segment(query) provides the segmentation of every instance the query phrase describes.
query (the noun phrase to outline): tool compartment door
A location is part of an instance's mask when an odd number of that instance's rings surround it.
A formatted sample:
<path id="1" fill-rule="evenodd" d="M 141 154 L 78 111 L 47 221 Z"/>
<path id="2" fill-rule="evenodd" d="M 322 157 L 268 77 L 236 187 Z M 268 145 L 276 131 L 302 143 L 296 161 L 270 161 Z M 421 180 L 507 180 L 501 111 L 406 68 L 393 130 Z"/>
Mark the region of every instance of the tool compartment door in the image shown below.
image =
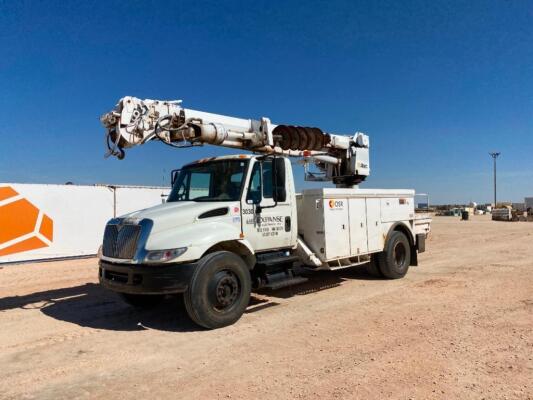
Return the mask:
<path id="1" fill-rule="evenodd" d="M 349 200 L 350 230 L 350 241 L 351 255 L 365 254 L 368 250 L 367 241 L 367 228 L 366 205 L 364 198 L 353 198 Z"/>
<path id="2" fill-rule="evenodd" d="M 349 229 L 348 206 L 346 199 L 324 199 L 323 208 L 324 213 L 325 243 L 326 243 L 325 252 L 326 259 L 332 259 L 346 257 L 350 256 L 350 234 Z"/>
<path id="3" fill-rule="evenodd" d="M 366 201 L 367 234 L 368 238 L 368 251 L 370 252 L 379 251 L 383 250 L 384 245 L 384 241 L 383 236 L 381 230 L 381 203 L 379 198 L 367 198 Z"/>

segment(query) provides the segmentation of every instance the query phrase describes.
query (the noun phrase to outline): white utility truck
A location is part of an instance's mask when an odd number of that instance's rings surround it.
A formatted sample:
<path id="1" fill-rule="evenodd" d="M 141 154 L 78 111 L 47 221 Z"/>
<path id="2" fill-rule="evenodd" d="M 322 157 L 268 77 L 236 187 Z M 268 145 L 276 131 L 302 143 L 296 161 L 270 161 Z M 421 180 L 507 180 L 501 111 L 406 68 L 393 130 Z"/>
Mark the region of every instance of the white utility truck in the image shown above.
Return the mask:
<path id="1" fill-rule="evenodd" d="M 240 318 L 248 304 L 251 290 L 266 287 L 274 289 L 306 280 L 294 271 L 304 269 L 333 270 L 365 264 L 373 275 L 394 279 L 404 277 L 410 265 L 417 265 L 417 253 L 424 251 L 431 220 L 428 215 L 415 213 L 414 190 L 360 189 L 356 186 L 369 175 L 369 138 L 361 133 L 349 136 L 326 133 L 317 128 L 273 124 L 266 118 L 254 120 L 236 118 L 182 108 L 180 101 L 170 102 L 124 97 L 113 110 L 102 116 L 101 121 L 107 129 L 108 155 L 124 158 L 124 149 L 154 140 L 179 148 L 209 144 L 252 151 L 253 155 L 224 156 L 199 160 L 172 172 L 172 189 L 167 201 L 163 204 L 110 220 L 106 226 L 100 254 L 99 280 L 103 286 L 121 294 L 127 303 L 140 307 L 154 305 L 167 294 L 183 293 L 186 310 L 195 323 L 208 328 L 216 328 L 232 324 Z M 305 179 L 317 181 L 333 181 L 337 188 L 310 189 L 296 194 L 290 157 L 297 157 L 305 169 Z"/>

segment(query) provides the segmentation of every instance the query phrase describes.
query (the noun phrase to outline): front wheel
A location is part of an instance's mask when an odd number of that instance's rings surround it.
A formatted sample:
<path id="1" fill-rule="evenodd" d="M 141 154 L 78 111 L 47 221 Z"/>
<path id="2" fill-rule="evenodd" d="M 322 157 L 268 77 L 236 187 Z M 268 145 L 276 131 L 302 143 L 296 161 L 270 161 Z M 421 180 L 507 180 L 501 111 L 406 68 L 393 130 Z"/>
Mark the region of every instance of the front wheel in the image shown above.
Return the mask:
<path id="1" fill-rule="evenodd" d="M 397 279 L 405 276 L 410 266 L 410 256 L 411 254 L 409 241 L 405 235 L 401 232 L 395 231 L 390 234 L 389 240 L 388 238 L 384 251 L 378 255 L 378 261 L 379 269 L 385 278 L 392 279 Z"/>
<path id="2" fill-rule="evenodd" d="M 184 294 L 184 301 L 187 312 L 191 319 L 199 325 L 209 329 L 219 328 L 235 323 L 243 314 L 249 302 L 251 290 L 251 281 L 249 269 L 245 263 L 239 256 L 227 251 L 219 251 L 207 255 L 200 260 L 194 272 L 187 290 Z"/>

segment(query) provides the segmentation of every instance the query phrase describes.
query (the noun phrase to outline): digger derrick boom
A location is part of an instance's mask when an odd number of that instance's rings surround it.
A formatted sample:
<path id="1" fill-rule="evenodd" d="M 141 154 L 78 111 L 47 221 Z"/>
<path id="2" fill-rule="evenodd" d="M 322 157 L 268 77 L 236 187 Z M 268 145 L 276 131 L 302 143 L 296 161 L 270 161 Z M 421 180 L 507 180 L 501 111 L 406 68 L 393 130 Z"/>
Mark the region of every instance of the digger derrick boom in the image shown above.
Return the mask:
<path id="1" fill-rule="evenodd" d="M 306 180 L 333 181 L 337 186 L 346 187 L 356 185 L 366 179 L 370 172 L 369 163 L 369 137 L 359 131 L 352 136 L 327 133 L 316 127 L 305 127 L 289 125 L 274 125 L 269 119 L 264 117 L 259 120 L 245 119 L 182 108 L 180 101 L 143 100 L 129 96 L 121 99 L 112 111 L 103 115 L 100 120 L 106 129 L 107 156 L 112 155 L 122 159 L 125 154 L 124 150 L 156 139 L 171 147 L 182 148 L 208 144 L 251 151 L 255 153 L 299 157 L 305 166 Z M 319 172 L 311 172 L 310 165 L 314 166 Z"/>

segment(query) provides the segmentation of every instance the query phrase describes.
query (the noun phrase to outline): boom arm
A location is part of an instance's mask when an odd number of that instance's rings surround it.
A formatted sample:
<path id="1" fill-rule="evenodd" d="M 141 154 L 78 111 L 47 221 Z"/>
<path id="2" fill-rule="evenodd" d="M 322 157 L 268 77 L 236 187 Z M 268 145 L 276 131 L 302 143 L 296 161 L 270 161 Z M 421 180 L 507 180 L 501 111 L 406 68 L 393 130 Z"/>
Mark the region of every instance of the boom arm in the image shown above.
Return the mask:
<path id="1" fill-rule="evenodd" d="M 358 132 L 353 136 L 340 135 L 323 132 L 321 129 L 288 125 L 273 125 L 267 117 L 256 120 L 238 118 L 182 108 L 180 101 L 143 100 L 129 96 L 121 99 L 112 111 L 103 115 L 100 120 L 107 129 L 106 136 L 108 152 L 105 156 L 113 155 L 121 159 L 125 156 L 124 149 L 143 144 L 151 140 L 158 140 L 170 146 L 181 148 L 208 144 L 241 149 L 264 154 L 274 154 L 301 157 L 306 168 L 306 180 L 331 180 L 339 186 L 350 186 L 358 184 L 369 175 L 369 140 L 367 135 Z M 315 174 L 309 171 L 309 166 L 312 162 L 321 173 Z"/>

